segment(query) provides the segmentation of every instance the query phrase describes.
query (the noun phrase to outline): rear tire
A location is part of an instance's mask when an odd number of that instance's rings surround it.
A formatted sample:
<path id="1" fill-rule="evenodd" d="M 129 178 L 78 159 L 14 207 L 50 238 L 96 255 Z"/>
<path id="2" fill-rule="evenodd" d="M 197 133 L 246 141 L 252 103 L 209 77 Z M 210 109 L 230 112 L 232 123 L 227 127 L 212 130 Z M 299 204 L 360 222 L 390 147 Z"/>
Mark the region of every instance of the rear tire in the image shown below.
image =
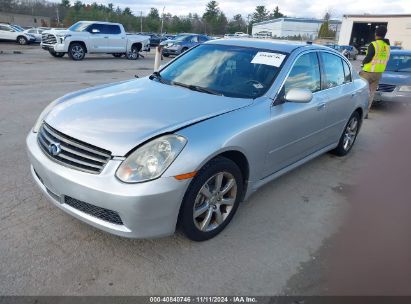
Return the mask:
<path id="1" fill-rule="evenodd" d="M 123 54 L 121 53 L 115 53 L 111 55 L 114 57 L 119 58 L 123 56 Z"/>
<path id="2" fill-rule="evenodd" d="M 127 52 L 126 56 L 128 60 L 137 60 L 139 57 L 139 53 L 140 49 L 135 45 L 134 45 L 130 48 L 132 49 L 128 52 Z"/>
<path id="3" fill-rule="evenodd" d="M 27 38 L 23 36 L 19 36 L 17 39 L 17 43 L 21 45 L 26 45 L 28 44 L 28 40 Z"/>
<path id="4" fill-rule="evenodd" d="M 164 57 L 169 57 L 171 55 L 167 54 L 163 54 Z"/>
<path id="5" fill-rule="evenodd" d="M 181 54 L 187 51 L 189 49 L 186 47 L 184 47 L 181 52 Z"/>
<path id="6" fill-rule="evenodd" d="M 180 211 L 179 218 L 179 226 L 184 234 L 191 240 L 196 241 L 204 241 L 212 238 L 219 234 L 229 223 L 233 217 L 243 196 L 243 179 L 242 174 L 238 166 L 232 161 L 226 158 L 218 157 L 209 162 L 202 168 L 191 182 L 184 197 Z"/>
<path id="7" fill-rule="evenodd" d="M 331 152 L 336 155 L 339 156 L 344 156 L 348 154 L 351 150 L 354 144 L 358 134 L 361 122 L 361 119 L 359 114 L 356 110 L 351 116 L 349 120 L 344 129 L 343 133 L 340 138 L 338 146 L 333 150 Z"/>
<path id="8" fill-rule="evenodd" d="M 83 44 L 74 42 L 76 43 L 72 43 L 69 47 L 68 54 L 71 59 L 75 61 L 79 61 L 84 59 L 85 57 L 86 50 Z"/>

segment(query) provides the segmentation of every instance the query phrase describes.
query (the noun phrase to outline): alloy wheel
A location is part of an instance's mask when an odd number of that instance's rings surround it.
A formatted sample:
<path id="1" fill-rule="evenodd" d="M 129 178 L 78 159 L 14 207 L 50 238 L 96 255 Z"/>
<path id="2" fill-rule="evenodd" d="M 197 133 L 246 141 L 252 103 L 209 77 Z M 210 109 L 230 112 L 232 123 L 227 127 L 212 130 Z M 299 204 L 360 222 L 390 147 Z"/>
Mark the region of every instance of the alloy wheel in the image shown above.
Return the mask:
<path id="1" fill-rule="evenodd" d="M 352 146 L 355 140 L 356 136 L 358 132 L 358 126 L 359 126 L 357 117 L 353 116 L 347 126 L 344 132 L 343 146 L 344 150 L 348 151 Z"/>
<path id="2" fill-rule="evenodd" d="M 201 188 L 196 197 L 193 209 L 193 220 L 195 225 L 200 231 L 207 232 L 214 230 L 222 224 L 227 218 L 233 209 L 237 196 L 237 184 L 233 175 L 228 172 L 219 172 L 207 180 Z"/>
<path id="3" fill-rule="evenodd" d="M 71 51 L 72 57 L 78 60 L 82 58 L 84 55 L 84 51 L 82 47 L 78 45 L 77 45 L 73 47 Z"/>

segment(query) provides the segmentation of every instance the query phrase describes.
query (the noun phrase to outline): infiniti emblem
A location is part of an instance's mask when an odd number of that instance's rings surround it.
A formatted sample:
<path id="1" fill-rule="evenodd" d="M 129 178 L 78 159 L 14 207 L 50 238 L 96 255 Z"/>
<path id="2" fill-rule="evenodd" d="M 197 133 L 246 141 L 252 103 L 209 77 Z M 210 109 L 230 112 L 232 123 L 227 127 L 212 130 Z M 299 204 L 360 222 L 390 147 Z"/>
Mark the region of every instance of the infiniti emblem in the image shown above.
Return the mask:
<path id="1" fill-rule="evenodd" d="M 56 156 L 61 152 L 61 147 L 59 143 L 50 143 L 48 147 L 48 150 L 51 155 Z"/>

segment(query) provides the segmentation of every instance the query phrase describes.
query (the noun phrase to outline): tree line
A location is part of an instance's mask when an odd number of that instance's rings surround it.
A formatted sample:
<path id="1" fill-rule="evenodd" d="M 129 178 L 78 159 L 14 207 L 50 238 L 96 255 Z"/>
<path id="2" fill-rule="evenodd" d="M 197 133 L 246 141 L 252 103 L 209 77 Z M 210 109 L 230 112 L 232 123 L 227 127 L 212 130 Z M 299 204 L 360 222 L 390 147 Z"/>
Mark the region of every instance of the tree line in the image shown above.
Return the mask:
<path id="1" fill-rule="evenodd" d="M 130 7 L 121 8 L 111 3 L 106 5 L 95 2 L 91 4 L 86 4 L 78 0 L 74 2 L 67 0 L 61 0 L 61 3 L 50 2 L 46 0 L 0 0 L 0 11 L 7 12 L 49 17 L 51 21 L 50 27 L 67 27 L 80 20 L 93 20 L 115 22 L 122 23 L 129 32 L 157 32 L 177 33 L 184 32 L 203 33 L 211 35 L 221 35 L 226 33 L 245 32 L 251 32 L 251 24 L 267 20 L 284 17 L 277 5 L 273 11 L 268 10 L 265 6 L 256 6 L 255 11 L 245 16 L 238 14 L 228 19 L 224 12 L 220 9 L 217 1 L 212 1 L 208 2 L 202 15 L 195 13 L 191 13 L 186 16 L 179 16 L 168 13 L 161 14 L 157 8 L 151 8 L 149 12 L 145 15 L 133 13 Z"/>

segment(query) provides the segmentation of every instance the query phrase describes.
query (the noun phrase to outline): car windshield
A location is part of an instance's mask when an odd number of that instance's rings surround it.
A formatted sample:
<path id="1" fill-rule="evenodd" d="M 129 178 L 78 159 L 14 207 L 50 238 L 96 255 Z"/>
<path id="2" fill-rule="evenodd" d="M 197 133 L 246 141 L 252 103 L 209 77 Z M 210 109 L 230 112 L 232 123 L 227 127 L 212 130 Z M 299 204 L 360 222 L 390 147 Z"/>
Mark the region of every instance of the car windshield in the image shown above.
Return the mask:
<path id="1" fill-rule="evenodd" d="M 263 95 L 270 87 L 277 75 L 286 56 L 280 52 L 255 48 L 226 45 L 204 44 L 193 49 L 177 59 L 163 69 L 154 79 L 158 79 L 165 83 L 182 86 L 207 93 L 212 93 L 225 96 L 239 98 L 256 98 Z"/>
<path id="2" fill-rule="evenodd" d="M 411 72 L 411 55 L 394 55 L 392 54 L 388 62 L 386 69 L 387 71 L 404 72 Z"/>
<path id="3" fill-rule="evenodd" d="M 185 39 L 191 35 L 180 35 L 176 36 L 173 40 L 179 42 L 183 41 Z"/>
<path id="4" fill-rule="evenodd" d="M 19 32 L 23 32 L 23 30 L 18 27 L 17 27 L 13 25 L 11 26 L 15 31 Z"/>
<path id="5" fill-rule="evenodd" d="M 80 32 L 85 30 L 90 24 L 91 23 L 80 22 L 78 22 L 72 25 L 72 26 L 68 28 L 68 30 L 76 32 Z"/>

